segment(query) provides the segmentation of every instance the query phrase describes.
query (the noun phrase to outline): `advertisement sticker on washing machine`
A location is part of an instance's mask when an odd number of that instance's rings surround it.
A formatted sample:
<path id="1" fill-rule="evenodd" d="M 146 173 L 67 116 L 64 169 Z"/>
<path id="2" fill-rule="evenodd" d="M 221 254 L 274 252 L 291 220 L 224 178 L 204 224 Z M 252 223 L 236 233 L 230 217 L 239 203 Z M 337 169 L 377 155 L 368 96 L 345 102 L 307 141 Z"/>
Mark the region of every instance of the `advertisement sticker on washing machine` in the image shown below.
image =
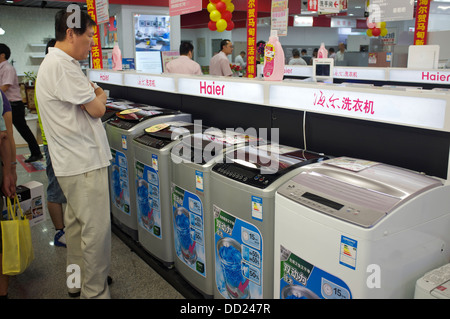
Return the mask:
<path id="1" fill-rule="evenodd" d="M 280 299 L 318 299 L 322 298 L 329 299 L 351 299 L 352 297 L 350 290 L 347 284 L 337 277 L 329 273 L 310 263 L 292 252 L 287 248 L 280 245 Z"/>
<path id="2" fill-rule="evenodd" d="M 215 221 L 215 276 L 216 288 L 224 298 L 231 299 L 259 299 L 263 298 L 263 253 L 262 236 L 257 227 L 223 210 L 214 204 L 213 209 Z"/>
<path id="3" fill-rule="evenodd" d="M 156 154 L 152 154 L 152 166 L 154 170 L 158 171 L 158 156 Z"/>
<path id="4" fill-rule="evenodd" d="M 130 215 L 130 198 L 128 172 L 127 163 L 127 159 L 125 154 L 119 151 L 115 150 L 111 148 L 112 159 L 110 168 L 111 170 L 111 198 L 114 205 L 116 207 L 128 215 Z"/>
<path id="5" fill-rule="evenodd" d="M 175 252 L 178 258 L 191 269 L 202 276 L 206 277 L 205 240 L 204 235 L 204 219 L 202 202 L 198 196 L 176 185 L 172 185 L 172 192 L 173 223 L 174 231 L 174 240 Z"/>
<path id="6" fill-rule="evenodd" d="M 357 251 L 357 246 L 358 242 L 357 241 L 347 237 L 343 236 L 341 236 L 340 251 L 340 258 L 339 263 L 349 268 L 354 270 L 356 269 Z"/>
<path id="7" fill-rule="evenodd" d="M 127 150 L 127 137 L 126 135 L 122 135 L 121 139 L 122 143 L 122 148 L 123 150 Z"/>
<path id="8" fill-rule="evenodd" d="M 251 196 L 251 201 L 252 201 L 251 205 L 252 209 L 252 218 L 262 221 L 263 219 L 263 199 L 259 197 L 255 196 Z"/>
<path id="9" fill-rule="evenodd" d="M 195 172 L 196 178 L 196 190 L 203 192 L 204 188 L 203 187 L 203 172 L 201 172 L 196 170 Z"/>
<path id="10" fill-rule="evenodd" d="M 135 180 L 137 188 L 136 193 L 138 224 L 144 229 L 157 238 L 162 239 L 160 200 L 159 175 L 155 169 L 141 162 L 136 160 L 135 165 L 136 173 Z"/>

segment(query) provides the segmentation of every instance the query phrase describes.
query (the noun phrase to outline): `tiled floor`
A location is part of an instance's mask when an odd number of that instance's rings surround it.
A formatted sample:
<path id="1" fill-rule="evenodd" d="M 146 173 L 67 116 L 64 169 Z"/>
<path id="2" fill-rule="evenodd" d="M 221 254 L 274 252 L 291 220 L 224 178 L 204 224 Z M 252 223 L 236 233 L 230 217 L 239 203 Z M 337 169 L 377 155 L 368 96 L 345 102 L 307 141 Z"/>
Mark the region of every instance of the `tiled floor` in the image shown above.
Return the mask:
<path id="1" fill-rule="evenodd" d="M 177 299 L 197 297 L 196 292 L 178 276 L 174 269 L 166 269 L 159 264 L 131 242 L 119 232 L 113 229 L 112 242 L 112 256 L 111 275 L 113 282 L 110 288 L 112 298 L 121 299 L 147 298 L 152 299 Z M 22 275 L 10 277 L 8 297 L 12 299 L 24 298 L 31 299 L 65 299 L 70 298 L 67 293 L 65 272 L 66 268 L 66 248 L 53 246 L 54 227 L 49 216 L 46 221 L 33 227 L 32 231 L 35 259 L 30 267 Z M 45 190 L 47 183 L 46 170 L 29 173 L 19 163 L 17 167 L 18 185 L 34 180 L 43 183 Z M 17 154 L 27 154 L 29 151 L 27 147 L 21 147 L 17 149 Z"/>

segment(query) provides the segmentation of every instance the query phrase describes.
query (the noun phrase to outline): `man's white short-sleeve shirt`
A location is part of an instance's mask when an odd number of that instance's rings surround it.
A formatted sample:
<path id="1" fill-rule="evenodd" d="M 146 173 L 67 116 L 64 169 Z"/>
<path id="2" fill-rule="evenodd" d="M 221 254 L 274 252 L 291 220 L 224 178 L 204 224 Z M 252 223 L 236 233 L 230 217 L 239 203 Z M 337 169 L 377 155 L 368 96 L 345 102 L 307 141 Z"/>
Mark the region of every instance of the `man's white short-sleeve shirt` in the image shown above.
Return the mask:
<path id="1" fill-rule="evenodd" d="M 111 157 L 110 149 L 105 130 L 100 119 L 91 117 L 88 112 L 82 109 L 81 105 L 92 101 L 96 96 L 94 89 L 82 71 L 78 62 L 59 48 L 49 48 L 49 52 L 43 61 L 39 69 L 36 82 L 36 96 L 43 128 L 46 136 L 53 167 L 56 176 L 72 176 L 109 166 Z"/>

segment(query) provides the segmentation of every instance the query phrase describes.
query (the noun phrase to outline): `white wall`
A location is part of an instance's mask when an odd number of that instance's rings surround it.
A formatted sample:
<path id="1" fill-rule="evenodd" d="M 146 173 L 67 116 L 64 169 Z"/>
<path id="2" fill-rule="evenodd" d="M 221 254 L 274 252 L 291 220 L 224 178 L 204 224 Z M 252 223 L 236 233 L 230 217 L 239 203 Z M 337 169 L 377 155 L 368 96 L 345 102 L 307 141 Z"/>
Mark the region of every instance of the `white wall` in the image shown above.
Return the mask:
<path id="1" fill-rule="evenodd" d="M 0 25 L 6 31 L 4 35 L 0 35 L 0 42 L 5 44 L 11 49 L 11 57 L 9 61 L 14 60 L 14 65 L 19 76 L 25 72 L 33 71 L 37 72 L 42 59 L 29 57 L 32 55 L 43 54 L 46 47 L 33 47 L 29 44 L 46 44 L 45 39 L 54 38 L 54 17 L 58 9 L 49 9 L 18 7 L 11 7 L 2 5 L 0 8 Z"/>

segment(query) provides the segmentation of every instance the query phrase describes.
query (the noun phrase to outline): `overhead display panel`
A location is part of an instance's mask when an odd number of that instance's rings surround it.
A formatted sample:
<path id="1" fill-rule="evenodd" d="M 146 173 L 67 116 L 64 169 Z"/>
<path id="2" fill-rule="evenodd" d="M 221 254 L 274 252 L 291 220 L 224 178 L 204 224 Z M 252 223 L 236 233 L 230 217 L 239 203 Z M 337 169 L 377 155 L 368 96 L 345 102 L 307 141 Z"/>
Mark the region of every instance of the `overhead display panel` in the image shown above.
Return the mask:
<path id="1" fill-rule="evenodd" d="M 397 21 L 412 20 L 414 11 L 414 1 L 408 0 L 370 0 L 370 4 L 366 10 L 368 13 L 370 22 L 393 21 Z"/>

